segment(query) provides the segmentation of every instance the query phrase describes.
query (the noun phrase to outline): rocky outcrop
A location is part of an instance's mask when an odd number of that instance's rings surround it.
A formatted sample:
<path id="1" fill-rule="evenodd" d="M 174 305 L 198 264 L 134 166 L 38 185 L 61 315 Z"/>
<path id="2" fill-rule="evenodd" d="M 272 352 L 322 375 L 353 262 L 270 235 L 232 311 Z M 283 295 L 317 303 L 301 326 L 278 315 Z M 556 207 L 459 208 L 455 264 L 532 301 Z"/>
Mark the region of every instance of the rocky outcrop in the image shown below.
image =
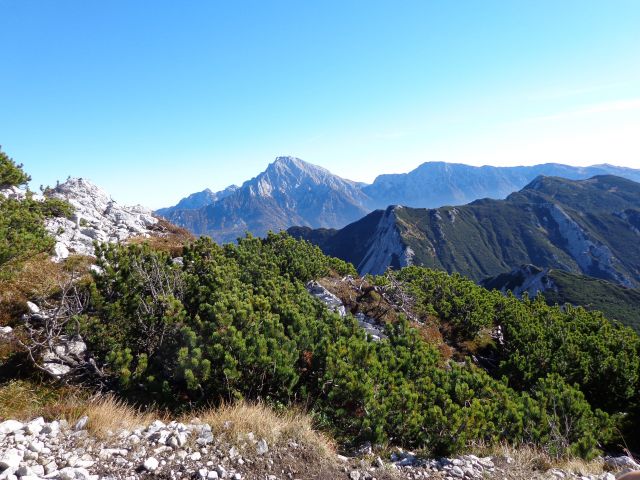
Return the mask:
<path id="1" fill-rule="evenodd" d="M 412 264 L 413 252 L 404 242 L 398 227 L 396 211 L 404 207 L 398 206 L 388 208 L 381 217 L 374 234 L 370 239 L 366 247 L 366 253 L 361 261 L 357 266 L 358 271 L 362 274 L 381 274 L 385 272 L 388 267 L 399 268 Z"/>
<path id="2" fill-rule="evenodd" d="M 330 311 L 337 313 L 344 318 L 347 314 L 345 306 L 339 298 L 319 283 L 315 281 L 311 281 L 306 284 L 307 291 L 314 297 L 321 301 Z M 359 325 L 369 336 L 375 342 L 388 337 L 384 332 L 384 327 L 374 319 L 369 317 L 361 312 L 357 312 L 353 315 Z"/>
<path id="3" fill-rule="evenodd" d="M 557 290 L 557 287 L 549 274 L 552 269 L 546 268 L 541 268 L 531 265 L 524 265 L 509 272 L 482 281 L 481 285 L 488 289 L 495 289 L 500 291 L 505 294 L 510 291 L 517 297 L 522 298 L 523 294 L 527 293 L 530 298 L 534 298 L 539 293 L 543 293 L 552 290 Z"/>
<path id="4" fill-rule="evenodd" d="M 29 301 L 27 305 L 29 312 L 22 317 L 23 332 L 19 341 L 28 353 L 35 366 L 57 380 L 78 380 L 88 374 L 93 376 L 102 374 L 88 351 L 87 346 L 79 334 L 69 335 L 65 333 L 68 318 L 75 313 L 68 310 L 68 306 L 61 304 L 48 309 L 42 309 L 37 305 Z M 10 330 L 4 340 L 18 340 Z"/>
<path id="5" fill-rule="evenodd" d="M 94 250 L 93 242 L 122 242 L 133 236 L 146 236 L 150 234 L 149 229 L 158 222 L 150 210 L 140 206 L 129 207 L 121 205 L 113 199 L 102 189 L 82 178 L 70 178 L 65 182 L 46 192 L 46 196 L 66 200 L 75 209 L 72 219 L 62 218 L 55 218 L 47 220 L 46 225 L 47 229 L 57 240 L 55 248 L 55 259 L 60 260 L 68 257 L 70 253 L 92 255 Z"/>
<path id="6" fill-rule="evenodd" d="M 18 200 L 22 200 L 27 195 L 25 190 L 15 186 L 7 186 L 9 187 L 0 188 L 0 196 L 9 199 Z"/>
<path id="7" fill-rule="evenodd" d="M 62 336 L 57 339 L 56 344 L 51 347 L 44 350 L 41 354 L 40 361 L 44 370 L 52 376 L 59 379 L 68 375 L 75 369 L 80 368 L 88 362 L 87 357 L 87 347 L 81 336 L 72 337 Z"/>
<path id="8" fill-rule="evenodd" d="M 340 299 L 316 281 L 311 281 L 306 284 L 306 288 L 309 293 L 326 305 L 328 309 L 338 314 L 342 317 L 346 317 L 346 310 L 344 305 Z"/>

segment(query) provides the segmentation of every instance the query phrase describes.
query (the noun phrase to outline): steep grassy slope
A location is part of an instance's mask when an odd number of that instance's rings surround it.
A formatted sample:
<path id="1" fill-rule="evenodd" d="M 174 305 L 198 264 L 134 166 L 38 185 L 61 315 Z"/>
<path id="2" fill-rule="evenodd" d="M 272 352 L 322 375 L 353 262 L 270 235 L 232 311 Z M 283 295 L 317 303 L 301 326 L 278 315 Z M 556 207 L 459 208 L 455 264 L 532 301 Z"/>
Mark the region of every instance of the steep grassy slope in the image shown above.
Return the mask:
<path id="1" fill-rule="evenodd" d="M 330 235 L 325 235 L 319 240 L 316 232 L 290 231 L 295 235 L 314 241 L 326 252 L 354 263 L 362 273 L 380 273 L 393 264 L 394 255 L 405 262 L 460 273 L 478 281 L 510 270 L 524 264 L 533 264 L 593 276 L 627 286 L 637 285 L 640 279 L 640 184 L 614 176 L 600 176 L 587 180 L 575 181 L 551 177 L 540 177 L 519 192 L 512 194 L 505 200 L 480 200 L 464 206 L 423 209 L 392 207 L 383 214 L 378 211 Z M 384 229 L 392 215 L 394 232 Z M 380 249 L 388 251 L 387 255 L 380 255 Z"/>

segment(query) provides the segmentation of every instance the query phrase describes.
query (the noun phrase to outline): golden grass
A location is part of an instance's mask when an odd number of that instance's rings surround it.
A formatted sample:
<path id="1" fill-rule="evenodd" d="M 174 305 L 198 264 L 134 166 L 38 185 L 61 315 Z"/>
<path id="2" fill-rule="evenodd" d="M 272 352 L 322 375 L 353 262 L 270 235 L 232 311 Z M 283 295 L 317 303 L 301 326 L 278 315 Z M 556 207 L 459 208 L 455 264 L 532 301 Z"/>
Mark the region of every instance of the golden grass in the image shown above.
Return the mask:
<path id="1" fill-rule="evenodd" d="M 26 312 L 26 300 L 32 300 L 49 298 L 59 292 L 61 285 L 69 281 L 72 274 L 76 278 L 88 275 L 89 266 L 92 262 L 91 257 L 76 255 L 71 256 L 63 263 L 54 263 L 47 254 L 39 254 L 25 261 L 17 271 L 8 279 L 0 279 L 0 325 L 13 324 L 20 315 Z"/>
<path id="2" fill-rule="evenodd" d="M 86 391 L 76 388 L 56 387 L 19 380 L 15 380 L 0 386 L 0 419 L 15 419 L 25 421 L 41 416 L 50 421 L 64 419 L 72 424 L 85 415 L 89 418 L 86 428 L 98 437 L 104 437 L 113 432 L 124 429 L 130 430 L 148 425 L 156 419 L 167 420 L 167 414 L 151 409 L 144 412 L 110 395 L 98 396 L 91 397 Z"/>
<path id="3" fill-rule="evenodd" d="M 141 410 L 111 395 L 91 396 L 84 390 L 61 387 L 55 387 L 16 380 L 0 386 L 0 419 L 15 419 L 25 421 L 41 416 L 48 420 L 64 419 L 73 424 L 84 415 L 88 416 L 87 429 L 101 439 L 120 430 L 132 430 L 149 425 L 155 420 L 170 421 L 171 417 L 165 412 L 152 408 Z M 326 457 L 336 449 L 327 436 L 315 429 L 312 418 L 300 409 L 293 407 L 284 412 L 277 412 L 265 404 L 257 403 L 237 402 L 186 414 L 178 420 L 187 423 L 195 416 L 202 422 L 208 423 L 215 433 L 222 436 L 232 443 L 242 441 L 251 431 L 257 440 L 263 438 L 272 446 L 285 446 L 292 440 L 321 457 Z"/>
<path id="4" fill-rule="evenodd" d="M 602 458 L 598 458 L 589 461 L 575 457 L 573 458 L 553 458 L 539 448 L 528 445 L 522 445 L 515 447 L 505 444 L 501 444 L 484 450 L 481 455 L 506 456 L 513 458 L 519 470 L 530 471 L 545 471 L 554 468 L 584 476 L 602 474 L 605 470 Z"/>
<path id="5" fill-rule="evenodd" d="M 147 243 L 152 249 L 168 253 L 172 257 L 177 257 L 182 255 L 184 245 L 192 242 L 196 239 L 188 230 L 174 225 L 160 217 L 158 223 L 150 228 L 157 234 L 149 236 L 136 236 L 127 240 L 127 243 L 134 244 L 140 244 Z"/>
<path id="6" fill-rule="evenodd" d="M 98 437 L 104 437 L 120 430 L 129 430 L 129 431 L 147 426 L 155 420 L 167 420 L 167 414 L 154 409 L 151 409 L 143 411 L 130 405 L 125 402 L 110 395 L 106 395 L 91 400 L 82 406 L 79 412 L 81 415 L 76 414 L 78 419 L 82 414 L 88 417 L 87 429 Z"/>
<path id="7" fill-rule="evenodd" d="M 244 437 L 249 433 L 253 433 L 256 439 L 264 438 L 271 446 L 281 446 L 293 441 L 307 447 L 320 456 L 326 456 L 335 450 L 333 444 L 328 437 L 314 428 L 314 423 L 310 415 L 297 408 L 292 407 L 283 412 L 277 412 L 263 403 L 250 403 L 242 401 L 232 404 L 224 404 L 218 407 L 202 410 L 196 413 L 201 421 L 210 425 L 215 433 L 222 435 L 230 442 L 234 442 Z M 185 417 L 183 421 L 189 421 L 190 417 Z"/>

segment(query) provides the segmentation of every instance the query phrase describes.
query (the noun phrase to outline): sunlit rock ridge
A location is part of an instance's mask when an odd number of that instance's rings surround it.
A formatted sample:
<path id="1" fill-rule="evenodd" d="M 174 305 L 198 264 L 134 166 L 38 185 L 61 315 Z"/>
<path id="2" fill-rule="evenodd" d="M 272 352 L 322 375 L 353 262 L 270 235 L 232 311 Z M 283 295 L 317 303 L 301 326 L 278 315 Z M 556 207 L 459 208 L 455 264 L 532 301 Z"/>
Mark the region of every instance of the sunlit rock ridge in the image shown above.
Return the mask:
<path id="1" fill-rule="evenodd" d="M 149 228 L 157 223 L 158 219 L 153 216 L 151 211 L 141 206 L 123 206 L 116 201 L 105 191 L 84 178 L 69 178 L 68 180 L 45 192 L 47 196 L 67 201 L 74 208 L 74 213 L 70 219 L 62 217 L 47 219 L 46 228 L 56 239 L 55 258 L 59 260 L 68 257 L 70 253 L 92 255 L 94 250 L 93 242 L 122 242 L 134 236 L 145 236 L 149 234 Z"/>

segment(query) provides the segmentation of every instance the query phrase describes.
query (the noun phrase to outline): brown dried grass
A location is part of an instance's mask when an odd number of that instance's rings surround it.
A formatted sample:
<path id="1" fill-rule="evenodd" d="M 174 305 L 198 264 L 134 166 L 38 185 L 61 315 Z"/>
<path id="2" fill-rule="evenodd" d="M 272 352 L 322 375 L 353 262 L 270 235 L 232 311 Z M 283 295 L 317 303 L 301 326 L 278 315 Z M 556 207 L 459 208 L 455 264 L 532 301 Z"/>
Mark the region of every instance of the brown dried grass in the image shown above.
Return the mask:
<path id="1" fill-rule="evenodd" d="M 63 263 L 54 263 L 47 254 L 39 254 L 25 261 L 17 271 L 8 279 L 0 280 L 0 325 L 12 325 L 26 310 L 26 304 L 27 300 L 46 299 L 58 293 L 62 284 L 68 281 L 72 273 L 76 278 L 88 276 L 90 264 L 94 261 L 91 257 L 76 255 L 71 256 Z"/>
<path id="2" fill-rule="evenodd" d="M 503 457 L 510 457 L 515 460 L 514 465 L 517 470 L 525 472 L 541 471 L 543 472 L 554 468 L 573 473 L 579 476 L 594 475 L 598 475 L 604 473 L 604 463 L 602 458 L 598 458 L 588 461 L 577 457 L 567 458 L 558 458 L 552 457 L 539 448 L 529 445 L 521 445 L 516 447 L 506 444 L 503 444 L 489 448 L 481 449 L 481 454 Z"/>
<path id="3" fill-rule="evenodd" d="M 15 380 L 0 386 L 0 419 L 14 419 L 25 421 L 41 416 L 50 421 L 63 419 L 74 425 L 82 416 L 88 416 L 87 429 L 96 436 L 102 438 L 123 429 L 130 430 L 147 425 L 156 419 L 167 420 L 167 414 L 152 408 L 142 411 L 111 395 L 92 396 L 86 391 L 79 388 L 64 387 L 42 384 L 21 380 Z"/>
<path id="4" fill-rule="evenodd" d="M 226 437 L 229 441 L 234 442 L 252 432 L 257 439 L 264 438 L 270 446 L 285 446 L 288 442 L 293 441 L 306 447 L 320 456 L 325 457 L 336 450 L 334 445 L 328 437 L 316 429 L 312 417 L 299 408 L 291 407 L 285 411 L 279 412 L 262 403 L 250 403 L 242 401 L 231 404 L 226 404 L 197 412 L 198 417 L 201 421 L 210 425 L 213 431 Z"/>
<path id="5" fill-rule="evenodd" d="M 151 228 L 153 234 L 149 236 L 137 236 L 129 239 L 127 243 L 134 244 L 148 244 L 152 249 L 168 253 L 173 258 L 181 256 L 184 245 L 192 242 L 196 239 L 188 230 L 174 225 L 160 217 L 158 223 Z"/>

